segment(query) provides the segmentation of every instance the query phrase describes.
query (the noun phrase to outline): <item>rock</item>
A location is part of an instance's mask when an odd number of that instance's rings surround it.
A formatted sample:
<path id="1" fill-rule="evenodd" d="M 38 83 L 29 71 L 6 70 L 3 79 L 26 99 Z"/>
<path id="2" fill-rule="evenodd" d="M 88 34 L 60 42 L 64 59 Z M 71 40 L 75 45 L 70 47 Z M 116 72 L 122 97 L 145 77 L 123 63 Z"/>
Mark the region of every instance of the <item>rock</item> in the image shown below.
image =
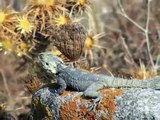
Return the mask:
<path id="1" fill-rule="evenodd" d="M 151 89 L 123 89 L 125 90 L 119 89 L 104 89 L 100 91 L 102 95 L 103 99 L 100 103 L 95 103 L 92 99 L 88 99 L 83 97 L 83 92 L 67 91 L 65 91 L 62 95 L 58 95 L 55 91 L 56 91 L 56 89 L 52 89 L 44 88 L 37 91 L 34 95 L 32 100 L 32 104 L 35 106 L 32 108 L 33 118 L 38 119 L 49 118 L 50 120 L 51 116 L 54 120 L 62 119 L 60 120 L 69 119 L 74 119 L 81 120 L 85 119 L 88 120 L 92 119 L 101 120 L 101 119 L 106 120 L 155 120 L 160 120 L 160 91 Z M 39 100 L 41 102 L 36 102 L 35 97 L 36 99 L 38 95 L 39 97 L 38 101 Z M 42 107 L 43 104 L 43 109 Z M 37 114 L 40 113 L 42 114 Z"/>
<path id="2" fill-rule="evenodd" d="M 115 112 L 113 116 L 113 120 L 126 120 L 124 119 L 131 120 L 160 120 L 160 91 L 151 89 L 126 89 L 125 91 L 124 89 L 124 94 L 121 95 L 116 97 L 115 100 L 116 107 Z"/>

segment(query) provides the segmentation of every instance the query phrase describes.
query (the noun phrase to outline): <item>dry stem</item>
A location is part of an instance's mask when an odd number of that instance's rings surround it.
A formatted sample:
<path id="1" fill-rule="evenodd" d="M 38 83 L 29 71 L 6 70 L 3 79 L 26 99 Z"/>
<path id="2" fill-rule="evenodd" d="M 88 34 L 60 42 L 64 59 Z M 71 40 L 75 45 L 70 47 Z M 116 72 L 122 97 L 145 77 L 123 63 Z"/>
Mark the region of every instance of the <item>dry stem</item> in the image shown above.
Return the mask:
<path id="1" fill-rule="evenodd" d="M 146 26 L 144 29 L 141 25 L 140 25 L 137 23 L 132 19 L 128 16 L 121 3 L 121 0 L 118 0 L 118 3 L 120 7 L 121 12 L 119 12 L 119 14 L 126 18 L 128 20 L 132 23 L 144 33 L 146 40 L 145 38 L 146 41 L 148 54 L 152 67 L 155 71 L 156 73 L 156 69 L 154 64 L 152 54 L 151 56 L 151 51 L 149 37 L 148 32 L 149 34 L 149 29 L 150 15 L 150 9 L 151 1 L 153 0 L 147 0 L 147 19 L 145 27 Z"/>

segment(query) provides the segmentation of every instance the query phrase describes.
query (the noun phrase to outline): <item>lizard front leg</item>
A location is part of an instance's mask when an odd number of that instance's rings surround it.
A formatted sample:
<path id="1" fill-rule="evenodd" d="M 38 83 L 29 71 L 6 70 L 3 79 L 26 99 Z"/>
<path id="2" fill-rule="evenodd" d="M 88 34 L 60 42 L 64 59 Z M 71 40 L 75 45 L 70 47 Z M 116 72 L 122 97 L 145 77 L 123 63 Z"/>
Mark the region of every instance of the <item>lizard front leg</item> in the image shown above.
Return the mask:
<path id="1" fill-rule="evenodd" d="M 63 90 L 66 90 L 67 86 L 66 83 L 62 78 L 58 77 L 56 78 L 57 82 L 57 83 L 59 86 L 57 90 L 58 95 L 59 94 L 61 94 L 65 91 Z"/>
<path id="2" fill-rule="evenodd" d="M 95 110 L 95 109 L 97 105 L 96 103 L 100 104 L 102 100 L 102 97 L 98 91 L 99 90 L 105 87 L 105 83 L 101 82 L 97 81 L 99 82 L 95 82 L 88 87 L 84 92 L 84 96 L 87 97 L 95 98 L 93 100 L 93 105 L 89 106 L 89 111 L 94 110 Z"/>
<path id="3" fill-rule="evenodd" d="M 100 93 L 98 92 L 97 91 L 105 87 L 104 83 L 102 82 L 98 82 L 100 81 L 96 82 L 95 82 L 90 85 L 84 92 L 84 96 L 86 97 L 97 98 L 100 96 Z"/>

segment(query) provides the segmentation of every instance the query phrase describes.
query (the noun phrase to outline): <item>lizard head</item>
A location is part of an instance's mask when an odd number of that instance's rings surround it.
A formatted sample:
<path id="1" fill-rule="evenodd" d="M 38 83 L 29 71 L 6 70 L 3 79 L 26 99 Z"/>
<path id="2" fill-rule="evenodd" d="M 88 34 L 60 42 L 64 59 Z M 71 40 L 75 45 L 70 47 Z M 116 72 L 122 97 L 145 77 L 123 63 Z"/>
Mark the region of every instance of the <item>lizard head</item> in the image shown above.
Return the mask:
<path id="1" fill-rule="evenodd" d="M 59 58 L 56 56 L 55 56 L 50 52 L 42 52 L 44 53 L 40 53 L 38 56 L 38 60 L 40 64 L 45 71 L 50 74 L 54 74 L 58 73 L 58 65 L 64 64 L 63 63 L 63 61 Z"/>

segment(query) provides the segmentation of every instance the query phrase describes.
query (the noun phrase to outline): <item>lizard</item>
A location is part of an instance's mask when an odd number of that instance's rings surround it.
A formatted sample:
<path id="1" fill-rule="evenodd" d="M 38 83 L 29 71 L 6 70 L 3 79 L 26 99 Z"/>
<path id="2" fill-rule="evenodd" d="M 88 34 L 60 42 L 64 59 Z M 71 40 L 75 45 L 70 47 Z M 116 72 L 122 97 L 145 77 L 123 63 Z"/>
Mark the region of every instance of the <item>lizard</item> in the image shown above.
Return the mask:
<path id="1" fill-rule="evenodd" d="M 59 86 L 58 90 L 57 88 L 57 93 L 60 94 L 67 88 L 71 88 L 76 91 L 80 91 L 83 92 L 84 97 L 97 98 L 98 98 L 102 95 L 97 91 L 104 88 L 141 88 L 146 89 L 144 88 L 158 89 L 156 90 L 160 89 L 160 79 L 157 77 L 151 80 L 137 80 L 131 79 L 131 80 L 115 77 L 110 76 L 101 74 L 96 74 L 84 71 L 79 70 L 79 69 L 68 66 L 62 61 L 62 59 L 54 55 L 50 52 L 43 52 L 38 55 L 38 60 L 40 65 L 47 75 L 52 76 L 56 76 L 57 83 Z"/>

